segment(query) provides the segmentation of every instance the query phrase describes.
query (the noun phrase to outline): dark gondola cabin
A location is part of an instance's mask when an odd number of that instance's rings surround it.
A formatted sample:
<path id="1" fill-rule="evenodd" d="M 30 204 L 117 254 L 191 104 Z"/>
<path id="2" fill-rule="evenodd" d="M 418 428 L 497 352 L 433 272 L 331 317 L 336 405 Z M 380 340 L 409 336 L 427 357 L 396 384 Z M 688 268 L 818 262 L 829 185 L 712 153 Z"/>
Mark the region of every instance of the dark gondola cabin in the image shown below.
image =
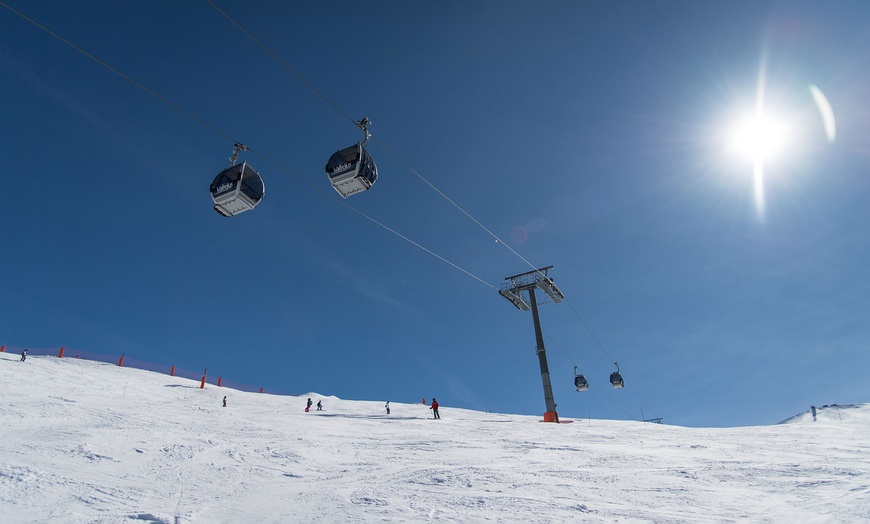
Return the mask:
<path id="1" fill-rule="evenodd" d="M 575 388 L 578 392 L 588 390 L 588 383 L 583 375 L 576 375 L 574 381 Z"/>
<path id="2" fill-rule="evenodd" d="M 610 376 L 610 382 L 613 388 L 624 388 L 624 381 L 619 372 L 613 372 Z"/>
<path id="3" fill-rule="evenodd" d="M 259 174 L 244 161 L 240 164 L 234 165 L 219 173 L 211 184 L 210 190 L 214 203 L 214 209 L 223 216 L 228 217 L 253 209 L 262 199 L 264 195 L 264 183 Z"/>
<path id="4" fill-rule="evenodd" d="M 362 144 L 358 143 L 354 145 L 336 152 L 329 159 L 325 167 L 329 180 L 333 187 L 343 198 L 370 189 L 377 179 L 377 168 L 371 156 Z"/>

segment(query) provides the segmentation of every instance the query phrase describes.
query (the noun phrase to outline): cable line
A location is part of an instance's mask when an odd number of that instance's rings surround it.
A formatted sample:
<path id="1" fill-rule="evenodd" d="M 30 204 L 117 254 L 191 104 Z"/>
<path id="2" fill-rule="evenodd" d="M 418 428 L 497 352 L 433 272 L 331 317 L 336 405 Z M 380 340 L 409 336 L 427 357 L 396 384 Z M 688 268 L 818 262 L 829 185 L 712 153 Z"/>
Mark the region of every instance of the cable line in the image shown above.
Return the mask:
<path id="1" fill-rule="evenodd" d="M 349 204 L 345 200 L 340 200 L 330 193 L 306 180 L 300 178 L 279 164 L 268 158 L 255 152 L 250 151 L 269 163 L 312 188 L 320 192 L 335 202 L 340 204 L 411 244 L 480 282 L 493 289 L 498 289 L 493 285 L 452 262 L 408 237 Z"/>
<path id="2" fill-rule="evenodd" d="M 565 300 L 597 345 L 610 361 L 616 363 L 594 334 L 588 325 L 567 297 Z M 657 418 L 658 416 L 654 409 L 650 406 L 644 398 L 630 381 L 622 380 L 628 384 L 635 393 Z"/>
<path id="3" fill-rule="evenodd" d="M 537 266 L 533 264 L 509 245 L 421 174 L 400 156 L 377 138 L 371 138 L 379 144 L 382 148 L 455 208 L 463 214 L 519 259 L 546 278 L 546 276 L 538 270 Z M 276 53 L 225 11 L 220 8 L 211 0 L 206 0 L 209 4 L 276 61 L 295 76 L 355 126 L 359 127 L 358 123 L 303 76 L 293 68 Z M 613 360 L 603 347 L 574 307 L 571 305 L 572 310 L 608 358 Z M 353 210 L 372 220 L 371 218 L 348 205 Z M 445 260 L 441 259 L 464 272 L 464 270 Z M 471 276 L 479 280 L 479 278 L 466 272 Z M 493 285 L 486 283 L 495 289 Z M 636 391 L 632 384 L 632 389 Z"/>
<path id="4" fill-rule="evenodd" d="M 284 61 L 271 49 L 244 27 L 240 23 L 219 7 L 211 0 L 205 0 L 249 38 L 266 52 L 282 66 L 294 75 L 338 112 L 354 125 L 358 127 L 358 123 L 297 71 Z M 517 257 L 533 269 L 538 268 L 517 252 L 452 199 L 439 189 L 381 141 L 374 137 L 371 139 L 376 142 L 386 151 L 438 194 L 483 230 Z"/>
<path id="5" fill-rule="evenodd" d="M 377 138 L 373 138 L 380 146 L 421 180 L 467 217 L 471 220 L 503 246 L 533 269 L 537 269 L 537 267 L 521 255 L 502 240 L 494 233 L 438 188 L 406 162 Z"/>
<path id="6" fill-rule="evenodd" d="M 217 128 L 176 104 L 125 74 L 51 30 L 1 1 L 0 5 L 74 49 L 84 55 L 121 77 L 130 82 L 154 97 L 186 115 L 220 135 L 235 143 L 240 142 Z"/>
<path id="7" fill-rule="evenodd" d="M 372 140 L 376 142 L 387 152 L 434 191 L 488 234 L 499 244 L 503 246 L 519 259 L 546 278 L 547 277 L 536 268 L 538 268 L 509 245 L 421 174 L 400 156 L 380 140 L 373 136 Z M 215 9 L 234 25 L 245 35 L 271 56 L 276 61 L 295 76 L 351 123 L 358 127 L 358 123 L 303 76 L 249 31 L 230 15 L 215 4 L 213 0 L 205 0 Z M 610 360 L 614 362 L 592 331 L 573 306 L 571 304 L 572 309 L 596 343 Z M 632 386 L 636 393 L 636 389 Z"/>
<path id="8" fill-rule="evenodd" d="M 0 5 L 35 26 L 129 82 L 164 103 L 196 121 L 221 136 L 237 144 L 242 143 L 223 131 L 139 82 L 46 27 L 1 1 Z M 260 153 L 246 146 L 245 150 L 261 158 L 300 182 L 320 192 L 332 200 L 341 204 L 361 216 L 418 248 L 491 288 L 498 289 L 494 285 L 489 283 L 403 234 L 370 216 L 346 202 L 339 200 L 319 187 L 296 175 L 288 169 Z"/>
<path id="9" fill-rule="evenodd" d="M 589 334 L 593 339 L 597 345 L 605 355 L 611 362 L 615 362 L 613 358 L 609 354 L 602 345 L 587 324 L 573 305 L 566 297 L 565 301 L 570 307 L 574 313 L 581 322 Z"/>
<path id="10" fill-rule="evenodd" d="M 625 414 L 628 419 L 632 419 L 631 415 L 614 399 L 599 385 L 597 381 L 591 381 L 596 388 L 596 389 Z M 561 347 L 548 333 L 544 332 L 544 336 L 554 345 L 556 346 L 566 359 L 570 361 L 574 367 L 576 373 L 576 368 L 579 367 L 568 355 Z"/>
<path id="11" fill-rule="evenodd" d="M 156 92 L 53 31 L 0 0 L 0 5 L 35 26 L 159 100 L 233 143 L 241 142 L 198 116 Z M 255 150 L 247 148 L 249 152 L 261 158 L 300 182 L 318 191 L 382 228 L 487 286 L 493 289 L 499 288 L 454 263 L 344 201 L 339 200 L 319 187 L 300 177 L 278 163 Z M 416 170 L 396 153 L 379 140 L 375 138 L 380 146 L 438 194 L 518 258 L 533 269 L 538 268 L 519 253 Z M 299 73 L 291 67 L 267 46 L 211 0 L 206 1 L 274 59 L 355 126 L 360 127 L 358 123 Z M 572 304 L 568 301 L 571 308 L 608 359 L 613 360 Z M 632 385 L 632 388 L 655 415 L 655 412 Z M 623 408 L 617 404 L 620 409 L 625 412 Z"/>
<path id="12" fill-rule="evenodd" d="M 603 395 L 615 406 L 621 411 L 630 419 L 632 418 L 621 404 L 615 400 L 600 386 L 598 385 L 598 381 L 592 381 L 592 383 L 599 392 Z M 548 332 L 544 332 L 544 336 L 551 342 L 574 367 L 575 371 L 579 367 L 575 361 L 570 357 L 568 355 L 562 347 L 552 338 Z M 588 377 L 585 381 L 589 382 Z"/>
<path id="13" fill-rule="evenodd" d="M 247 30 L 227 13 L 210 0 L 205 0 L 215 9 L 260 47 L 285 68 L 299 79 L 314 92 L 330 105 L 350 122 L 358 127 L 357 121 L 352 118 L 313 85 L 298 72 L 290 66 L 268 47 Z"/>

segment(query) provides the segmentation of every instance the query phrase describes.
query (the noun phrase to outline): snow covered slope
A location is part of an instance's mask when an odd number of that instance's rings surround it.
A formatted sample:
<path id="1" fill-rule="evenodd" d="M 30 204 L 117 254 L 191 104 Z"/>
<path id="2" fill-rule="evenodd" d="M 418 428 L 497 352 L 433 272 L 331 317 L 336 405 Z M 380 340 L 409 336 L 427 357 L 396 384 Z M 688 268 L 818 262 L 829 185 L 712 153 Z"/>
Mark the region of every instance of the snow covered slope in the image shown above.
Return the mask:
<path id="1" fill-rule="evenodd" d="M 816 423 L 806 415 L 769 427 L 698 429 L 620 421 L 581 420 L 559 425 L 539 422 L 535 417 L 481 413 L 441 406 L 442 421 L 430 420 L 428 407 L 394 400 L 351 401 L 314 394 L 284 397 L 238 392 L 150 372 L 81 360 L 40 357 L 18 363 L 18 356 L 0 353 L 0 383 L 4 394 L 0 410 L 0 521 L 5 522 L 431 522 L 700 522 L 723 521 L 786 522 L 870 522 L 870 407 L 862 405 L 823 410 Z M 325 411 L 304 413 L 305 399 L 322 400 Z M 384 414 L 384 401 L 391 401 L 392 414 Z M 229 407 L 220 407 L 225 394 Z"/>
<path id="2" fill-rule="evenodd" d="M 856 414 L 860 418 L 866 416 L 866 412 L 867 406 L 855 404 L 849 404 L 841 405 L 834 404 L 830 405 L 825 405 L 817 407 L 816 416 L 817 422 L 841 422 L 845 419 L 849 419 Z M 781 424 L 804 423 L 813 422 L 812 412 L 808 410 L 807 412 L 801 413 L 779 423 Z M 852 410 L 858 410 L 857 412 Z"/>

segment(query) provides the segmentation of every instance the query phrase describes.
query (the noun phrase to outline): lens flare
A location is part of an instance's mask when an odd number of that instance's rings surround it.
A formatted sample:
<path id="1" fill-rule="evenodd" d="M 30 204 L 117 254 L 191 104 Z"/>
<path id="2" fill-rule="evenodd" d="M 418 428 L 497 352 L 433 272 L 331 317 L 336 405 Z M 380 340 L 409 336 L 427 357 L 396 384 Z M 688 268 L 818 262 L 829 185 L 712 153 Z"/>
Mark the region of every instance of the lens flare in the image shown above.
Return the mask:
<path id="1" fill-rule="evenodd" d="M 528 230 L 524 227 L 520 225 L 513 227 L 510 233 L 511 240 L 516 244 L 524 244 L 528 239 Z"/>
<path id="2" fill-rule="evenodd" d="M 836 123 L 833 110 L 827 98 L 821 90 L 815 85 L 810 85 L 809 89 L 823 122 L 825 133 L 829 142 L 834 143 L 836 136 Z"/>

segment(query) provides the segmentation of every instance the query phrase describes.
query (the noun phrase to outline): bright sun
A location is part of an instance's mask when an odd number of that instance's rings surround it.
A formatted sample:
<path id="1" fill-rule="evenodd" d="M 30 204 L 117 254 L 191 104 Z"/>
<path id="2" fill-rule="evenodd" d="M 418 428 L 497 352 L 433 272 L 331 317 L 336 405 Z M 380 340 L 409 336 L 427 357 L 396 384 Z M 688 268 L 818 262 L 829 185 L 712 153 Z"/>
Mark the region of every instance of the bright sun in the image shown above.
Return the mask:
<path id="1" fill-rule="evenodd" d="M 763 218 L 765 212 L 764 167 L 768 161 L 783 153 L 789 141 L 789 130 L 785 122 L 766 113 L 759 102 L 759 107 L 756 112 L 745 117 L 732 127 L 729 137 L 728 144 L 733 153 L 751 162 L 753 167 L 754 191 L 756 209 L 759 217 Z"/>
<path id="2" fill-rule="evenodd" d="M 788 128 L 782 121 L 768 115 L 760 114 L 755 114 L 742 119 L 733 129 L 731 133 L 729 143 L 732 150 L 744 157 L 755 162 L 771 159 L 783 151 L 788 139 Z"/>

